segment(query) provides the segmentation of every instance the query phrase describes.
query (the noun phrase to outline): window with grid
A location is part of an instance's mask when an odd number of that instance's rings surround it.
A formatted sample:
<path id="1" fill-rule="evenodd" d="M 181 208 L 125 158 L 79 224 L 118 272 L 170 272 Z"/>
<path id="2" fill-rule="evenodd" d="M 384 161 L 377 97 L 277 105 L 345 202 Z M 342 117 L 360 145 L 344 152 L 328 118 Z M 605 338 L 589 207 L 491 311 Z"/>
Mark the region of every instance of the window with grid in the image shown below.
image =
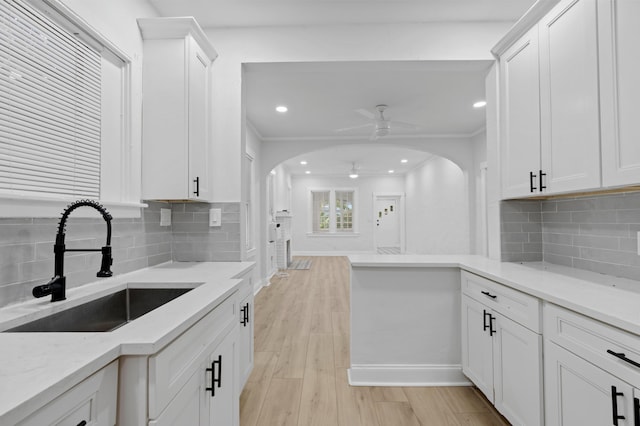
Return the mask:
<path id="1" fill-rule="evenodd" d="M 341 232 L 348 232 L 353 231 L 353 221 L 354 199 L 354 191 L 350 190 L 351 191 L 335 191 L 335 203 L 336 225 L 336 231 Z"/>
<path id="2" fill-rule="evenodd" d="M 330 191 L 312 191 L 312 213 L 313 217 L 312 222 L 312 232 L 329 232 L 330 228 Z"/>
<path id="3" fill-rule="evenodd" d="M 55 22 L 42 12 L 19 0 L 0 1 L 0 108 L 0 191 L 41 195 L 53 195 L 98 198 L 100 194 L 101 152 L 101 54 L 78 37 Z"/>

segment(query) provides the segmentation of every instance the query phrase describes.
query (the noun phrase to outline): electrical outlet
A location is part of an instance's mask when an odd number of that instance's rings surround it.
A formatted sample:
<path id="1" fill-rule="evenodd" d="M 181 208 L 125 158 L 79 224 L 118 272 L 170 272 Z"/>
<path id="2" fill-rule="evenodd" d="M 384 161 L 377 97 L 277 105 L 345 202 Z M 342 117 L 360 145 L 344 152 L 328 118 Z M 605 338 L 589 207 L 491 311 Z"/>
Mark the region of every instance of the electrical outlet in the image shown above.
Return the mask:
<path id="1" fill-rule="evenodd" d="M 218 227 L 222 225 L 221 209 L 219 208 L 213 208 L 209 210 L 209 226 L 212 227 Z"/>
<path id="2" fill-rule="evenodd" d="M 162 208 L 161 210 L 160 208 L 160 226 L 171 226 L 171 209 L 166 209 Z"/>

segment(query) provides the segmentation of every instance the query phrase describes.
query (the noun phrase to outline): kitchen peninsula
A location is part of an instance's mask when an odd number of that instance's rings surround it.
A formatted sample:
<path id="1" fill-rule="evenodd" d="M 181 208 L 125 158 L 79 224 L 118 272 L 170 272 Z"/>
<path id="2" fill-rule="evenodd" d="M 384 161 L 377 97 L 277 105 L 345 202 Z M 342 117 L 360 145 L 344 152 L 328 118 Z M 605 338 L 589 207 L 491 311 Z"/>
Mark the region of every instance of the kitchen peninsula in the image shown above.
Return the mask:
<path id="1" fill-rule="evenodd" d="M 495 261 L 484 257 L 470 255 L 349 255 L 351 267 L 351 354 L 350 383 L 354 385 L 395 385 L 399 386 L 460 385 L 471 379 L 505 417 L 515 424 L 577 424 L 560 417 L 569 415 L 611 420 L 612 383 L 629 390 L 619 397 L 620 416 L 625 411 L 630 419 L 640 414 L 632 412 L 631 396 L 639 394 L 640 371 L 632 362 L 640 360 L 640 297 L 636 281 L 545 263 L 518 264 Z M 566 396 L 572 392 L 589 399 L 588 411 L 571 406 L 573 399 Z M 577 370 L 581 372 L 570 382 L 566 376 Z M 595 379 L 604 377 L 602 384 Z"/>

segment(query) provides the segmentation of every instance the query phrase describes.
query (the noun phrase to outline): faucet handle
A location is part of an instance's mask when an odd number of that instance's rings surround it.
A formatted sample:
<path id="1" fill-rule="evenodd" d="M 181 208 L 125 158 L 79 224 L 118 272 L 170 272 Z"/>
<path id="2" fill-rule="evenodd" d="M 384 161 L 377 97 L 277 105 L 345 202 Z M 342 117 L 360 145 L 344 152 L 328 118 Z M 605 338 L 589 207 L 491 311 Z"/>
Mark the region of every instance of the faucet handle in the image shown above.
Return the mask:
<path id="1" fill-rule="evenodd" d="M 97 277 L 110 277 L 114 274 L 111 270 L 111 266 L 113 262 L 111 246 L 107 245 L 107 246 L 102 247 L 102 259 L 100 271 L 97 273 Z"/>

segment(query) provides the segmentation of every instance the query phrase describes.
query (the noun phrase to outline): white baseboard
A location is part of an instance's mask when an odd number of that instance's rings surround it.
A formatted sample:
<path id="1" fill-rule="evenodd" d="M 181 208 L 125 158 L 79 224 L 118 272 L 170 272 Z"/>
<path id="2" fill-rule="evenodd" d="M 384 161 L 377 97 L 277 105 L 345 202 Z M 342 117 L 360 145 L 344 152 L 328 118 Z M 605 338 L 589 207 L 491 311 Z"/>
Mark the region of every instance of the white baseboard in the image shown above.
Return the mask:
<path id="1" fill-rule="evenodd" d="M 292 256 L 319 256 L 317 257 L 326 256 L 345 256 L 354 255 L 371 254 L 375 254 L 375 251 L 369 250 L 371 251 L 342 251 L 344 252 L 338 251 L 296 251 L 292 252 Z"/>
<path id="2" fill-rule="evenodd" d="M 352 365 L 348 372 L 348 376 L 349 384 L 353 386 L 464 386 L 469 386 L 473 384 L 463 375 L 461 365 Z"/>

